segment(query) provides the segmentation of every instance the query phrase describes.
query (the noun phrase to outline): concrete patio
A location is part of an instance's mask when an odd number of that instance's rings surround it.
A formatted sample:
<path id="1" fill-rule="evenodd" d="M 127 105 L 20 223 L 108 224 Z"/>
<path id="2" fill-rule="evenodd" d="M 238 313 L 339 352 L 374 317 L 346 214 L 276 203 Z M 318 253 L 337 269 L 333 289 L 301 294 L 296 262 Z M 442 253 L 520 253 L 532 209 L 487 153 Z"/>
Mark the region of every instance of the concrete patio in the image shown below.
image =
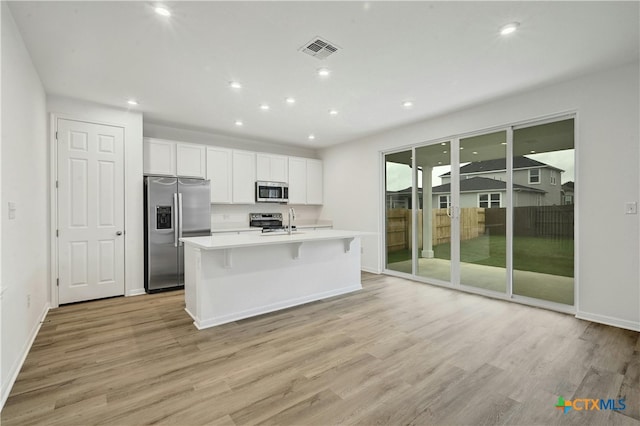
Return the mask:
<path id="1" fill-rule="evenodd" d="M 574 305 L 574 278 L 535 272 L 514 270 L 513 294 L 569 305 Z M 461 284 L 468 286 L 504 293 L 506 292 L 506 272 L 504 268 L 467 263 L 461 263 Z M 418 258 L 418 276 L 429 279 L 429 278 L 450 282 L 450 260 L 433 258 Z M 407 260 L 388 264 L 387 269 L 411 274 L 411 260 Z"/>

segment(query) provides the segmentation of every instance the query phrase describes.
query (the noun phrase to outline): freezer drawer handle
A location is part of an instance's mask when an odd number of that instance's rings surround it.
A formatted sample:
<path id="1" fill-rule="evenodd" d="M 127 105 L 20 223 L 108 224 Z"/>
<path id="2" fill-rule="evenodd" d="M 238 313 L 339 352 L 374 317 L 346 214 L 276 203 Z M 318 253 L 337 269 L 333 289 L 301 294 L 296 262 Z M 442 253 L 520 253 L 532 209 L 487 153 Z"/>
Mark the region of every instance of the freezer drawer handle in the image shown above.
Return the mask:
<path id="1" fill-rule="evenodd" d="M 121 236 L 122 235 L 122 231 L 117 231 L 116 234 L 117 236 Z"/>

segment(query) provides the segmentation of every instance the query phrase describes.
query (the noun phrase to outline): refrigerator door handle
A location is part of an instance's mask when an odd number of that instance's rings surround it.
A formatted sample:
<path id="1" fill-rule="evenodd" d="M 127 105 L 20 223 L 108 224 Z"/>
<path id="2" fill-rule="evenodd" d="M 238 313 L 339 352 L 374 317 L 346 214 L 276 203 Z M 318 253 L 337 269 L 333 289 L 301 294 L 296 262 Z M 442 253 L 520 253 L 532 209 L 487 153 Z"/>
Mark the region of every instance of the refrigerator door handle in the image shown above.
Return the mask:
<path id="1" fill-rule="evenodd" d="M 174 247 L 178 247 L 178 240 L 179 236 L 178 225 L 178 212 L 179 208 L 178 199 L 178 194 L 174 192 L 173 197 L 173 208 L 174 212 L 173 217 L 174 224 L 173 222 L 174 230 Z"/>
<path id="2" fill-rule="evenodd" d="M 178 211 L 179 231 L 179 238 L 183 238 L 183 219 L 182 198 L 182 193 L 178 193 Z M 183 244 L 180 240 L 177 245 L 182 246 Z"/>

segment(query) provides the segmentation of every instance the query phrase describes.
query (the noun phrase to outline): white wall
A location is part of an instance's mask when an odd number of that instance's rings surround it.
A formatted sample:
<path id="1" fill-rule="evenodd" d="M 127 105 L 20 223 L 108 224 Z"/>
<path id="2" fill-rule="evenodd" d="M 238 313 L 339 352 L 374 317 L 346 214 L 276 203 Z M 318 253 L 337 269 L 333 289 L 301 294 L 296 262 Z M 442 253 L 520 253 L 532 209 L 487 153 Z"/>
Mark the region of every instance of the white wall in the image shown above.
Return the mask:
<path id="1" fill-rule="evenodd" d="M 320 152 L 325 164 L 325 205 L 321 216 L 332 217 L 336 228 L 379 232 L 382 220 L 380 206 L 381 180 L 380 151 L 450 136 L 569 111 L 578 111 L 577 140 L 576 190 L 578 227 L 577 232 L 577 274 L 578 286 L 577 313 L 579 317 L 640 330 L 640 287 L 638 269 L 640 230 L 638 215 L 624 215 L 624 202 L 637 201 L 640 195 L 639 156 L 639 63 L 629 65 L 522 93 L 457 112 L 388 131 L 347 144 L 328 148 Z M 363 240 L 363 268 L 381 272 L 381 241 L 379 237 Z"/>
<path id="2" fill-rule="evenodd" d="M 178 141 L 203 144 L 222 147 L 268 153 L 293 156 L 297 156 L 309 158 L 319 158 L 316 150 L 314 149 L 260 141 L 201 131 L 147 122 L 145 120 L 144 125 L 144 137 L 148 137 Z"/>
<path id="3" fill-rule="evenodd" d="M 9 392 L 48 308 L 49 267 L 48 262 L 48 167 L 46 105 L 45 92 L 6 3 L 2 1 L 1 8 L 1 65 L 2 109 L 1 216 L 2 242 L 0 291 L 1 317 L 0 407 L 4 405 Z M 16 203 L 16 215 L 14 220 L 8 220 L 7 202 Z"/>
<path id="4" fill-rule="evenodd" d="M 84 101 L 57 96 L 47 96 L 47 111 L 54 116 L 120 126 L 124 127 L 125 136 L 124 140 L 125 148 L 125 295 L 144 294 L 144 280 L 143 207 L 143 179 L 142 114 L 134 110 L 120 109 Z M 52 300 L 53 305 L 57 305 L 57 298 L 55 294 Z"/>

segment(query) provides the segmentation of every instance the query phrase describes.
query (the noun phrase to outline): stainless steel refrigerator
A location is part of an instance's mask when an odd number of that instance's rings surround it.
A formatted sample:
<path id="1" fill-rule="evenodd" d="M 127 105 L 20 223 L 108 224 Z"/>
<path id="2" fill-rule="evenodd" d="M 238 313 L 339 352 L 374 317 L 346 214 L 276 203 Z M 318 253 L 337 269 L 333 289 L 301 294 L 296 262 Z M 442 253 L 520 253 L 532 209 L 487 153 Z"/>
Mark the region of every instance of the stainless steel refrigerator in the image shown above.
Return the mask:
<path id="1" fill-rule="evenodd" d="M 210 184 L 208 180 L 185 178 L 146 176 L 144 181 L 145 237 L 145 289 L 147 293 L 184 287 L 184 245 L 178 238 L 210 235 L 211 218 L 210 213 Z"/>

